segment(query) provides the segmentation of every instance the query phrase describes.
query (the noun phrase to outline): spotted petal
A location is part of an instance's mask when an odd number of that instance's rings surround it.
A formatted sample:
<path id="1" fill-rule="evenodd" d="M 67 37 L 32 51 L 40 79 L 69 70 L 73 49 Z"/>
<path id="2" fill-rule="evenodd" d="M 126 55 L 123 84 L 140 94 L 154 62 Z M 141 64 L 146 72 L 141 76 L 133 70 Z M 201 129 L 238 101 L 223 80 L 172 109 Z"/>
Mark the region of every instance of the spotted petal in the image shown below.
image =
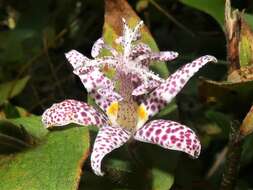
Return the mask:
<path id="1" fill-rule="evenodd" d="M 139 39 L 140 37 L 140 28 L 142 27 L 143 23 L 143 21 L 141 21 L 136 25 L 134 29 L 129 28 L 125 19 L 122 19 L 123 23 L 123 33 L 122 40 L 121 40 L 124 45 L 124 56 L 127 57 L 130 55 L 132 46 L 132 42 L 133 42 Z"/>
<path id="2" fill-rule="evenodd" d="M 93 99 L 94 99 L 96 103 L 102 110 L 106 112 L 107 108 L 111 105 L 111 103 L 116 101 L 117 102 L 122 100 L 122 98 L 119 94 L 114 91 L 114 86 L 113 82 L 109 79 L 97 68 L 92 68 L 87 72 L 83 72 L 81 71 L 82 67 L 79 69 L 74 71 L 74 73 L 78 75 L 82 82 L 84 86 L 90 94 Z"/>
<path id="3" fill-rule="evenodd" d="M 106 49 L 110 51 L 113 56 L 117 56 L 118 55 L 117 51 L 109 46 L 104 42 L 103 38 L 99 38 L 94 44 L 92 48 L 91 54 L 93 58 L 95 58 L 101 53 L 102 49 Z"/>
<path id="4" fill-rule="evenodd" d="M 102 110 L 106 112 L 108 107 L 114 102 L 118 102 L 122 100 L 123 98 L 117 93 L 110 89 L 98 89 L 97 91 L 93 91 L 91 94 L 91 95 L 95 100 L 97 105 L 98 104 Z"/>
<path id="5" fill-rule="evenodd" d="M 114 65 L 118 62 L 112 56 L 108 56 L 101 58 L 96 59 L 94 60 L 90 60 L 75 50 L 71 50 L 71 51 L 65 54 L 69 62 L 70 62 L 74 69 L 73 73 L 77 75 L 81 80 L 81 81 L 88 92 L 91 92 L 92 90 L 96 90 L 100 88 L 114 89 L 113 82 L 109 79 L 101 72 L 99 67 L 106 64 L 110 65 Z"/>
<path id="6" fill-rule="evenodd" d="M 91 61 L 88 58 L 77 51 L 76 50 L 72 50 L 67 53 L 65 55 L 67 59 L 70 63 L 74 69 L 75 69 L 82 66 L 89 61 Z"/>
<path id="7" fill-rule="evenodd" d="M 146 67 L 148 67 L 150 63 L 150 59 L 151 49 L 147 44 L 141 43 L 139 43 L 133 47 L 129 56 L 130 58 L 131 59 L 137 61 L 142 65 Z"/>
<path id="8" fill-rule="evenodd" d="M 148 113 L 149 117 L 154 115 L 162 108 L 167 104 L 171 102 L 171 101 L 181 90 L 185 85 L 190 78 L 202 67 L 207 63 L 212 61 L 213 62 L 217 62 L 216 58 L 212 56 L 208 55 L 207 56 L 203 56 L 197 59 L 192 62 L 185 65 L 174 73 L 163 83 L 151 93 L 149 97 L 144 101 L 142 105 L 143 105 Z"/>
<path id="9" fill-rule="evenodd" d="M 93 149 L 91 156 L 91 166 L 95 174 L 101 176 L 105 174 L 101 171 L 101 163 L 104 156 L 111 152 L 113 150 L 120 147 L 121 146 L 127 141 L 128 141 L 131 136 L 130 133 L 120 127 L 104 126 L 99 130 L 97 137 L 96 137 Z"/>
<path id="10" fill-rule="evenodd" d="M 98 94 L 102 96 L 110 99 L 114 101 L 121 101 L 123 99 L 121 95 L 114 91 L 110 89 L 102 88 L 97 90 Z"/>
<path id="11" fill-rule="evenodd" d="M 134 96 L 138 96 L 149 93 L 150 92 L 160 85 L 162 83 L 160 82 L 155 80 L 151 80 L 146 84 L 142 84 L 138 86 L 138 87 L 133 90 L 132 95 Z"/>
<path id="12" fill-rule="evenodd" d="M 108 78 L 98 69 L 92 69 L 87 73 L 81 74 L 83 73 L 78 74 L 78 75 L 81 80 L 81 81 L 88 92 L 91 92 L 92 90 L 96 90 L 100 88 L 104 88 L 113 89 L 114 87 L 113 82 Z"/>
<path id="13" fill-rule="evenodd" d="M 133 59 L 140 55 L 145 54 L 150 54 L 152 51 L 150 47 L 146 44 L 140 42 L 140 43 L 137 44 L 132 48 L 131 53 L 130 55 Z"/>
<path id="14" fill-rule="evenodd" d="M 153 53 L 151 54 L 150 59 L 153 61 L 171 61 L 177 58 L 178 57 L 178 53 L 173 51 L 160 51 L 162 52 Z"/>
<path id="15" fill-rule="evenodd" d="M 160 146 L 167 149 L 175 150 L 184 152 L 196 158 L 200 155 L 201 145 L 199 140 L 195 133 L 189 128 L 179 123 L 173 121 L 163 120 L 155 120 L 148 123 L 138 130 L 134 136 L 135 139 L 140 141 L 159 145 Z"/>
<path id="16" fill-rule="evenodd" d="M 81 125 L 87 126 L 88 125 L 92 125 L 101 126 L 106 124 L 107 120 L 105 116 L 101 113 L 100 113 L 95 109 L 84 102 L 77 101 L 75 100 L 69 99 L 67 100 L 62 101 L 64 102 L 56 103 L 54 104 L 43 113 L 42 117 L 42 121 L 43 123 L 47 128 L 53 126 L 61 126 L 66 125 L 70 123 L 75 123 Z"/>

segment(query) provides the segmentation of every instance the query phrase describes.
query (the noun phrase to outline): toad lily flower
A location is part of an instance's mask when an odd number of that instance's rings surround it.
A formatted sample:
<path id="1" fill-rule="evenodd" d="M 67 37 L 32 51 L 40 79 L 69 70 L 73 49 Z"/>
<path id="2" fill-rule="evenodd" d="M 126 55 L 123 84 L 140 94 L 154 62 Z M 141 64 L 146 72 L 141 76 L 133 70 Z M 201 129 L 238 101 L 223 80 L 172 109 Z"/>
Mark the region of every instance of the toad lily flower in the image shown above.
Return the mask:
<path id="1" fill-rule="evenodd" d="M 140 29 L 143 24 L 142 20 L 134 29 L 130 28 L 123 18 L 123 35 L 119 37 L 116 41 L 122 48 L 122 52 L 117 51 L 105 43 L 102 37 L 96 41 L 92 48 L 91 54 L 94 59 L 90 59 L 74 50 L 66 53 L 66 57 L 74 69 L 74 74 L 78 76 L 89 93 L 101 110 L 96 109 L 83 102 L 75 100 L 66 100 L 62 102 L 54 104 L 42 114 L 42 121 L 46 127 L 61 126 L 71 123 L 76 123 L 83 126 L 94 125 L 99 126 L 99 131 L 95 140 L 91 157 L 91 165 L 95 174 L 102 175 L 101 166 L 102 158 L 113 150 L 118 148 L 131 139 L 135 139 L 144 142 L 156 144 L 167 149 L 182 151 L 196 158 L 199 156 L 201 148 L 200 143 L 195 133 L 189 128 L 179 123 L 172 121 L 160 119 L 146 122 L 157 113 L 176 96 L 190 78 L 203 66 L 209 62 L 216 62 L 215 57 L 208 55 L 199 58 L 190 63 L 186 64 L 165 80 L 149 70 L 150 64 L 154 61 L 169 61 L 175 59 L 179 54 L 171 51 L 152 52 L 149 46 L 143 43 L 139 42 L 140 36 Z M 107 68 L 113 69 L 115 73 L 113 77 L 109 78 L 102 72 Z M 99 55 L 103 49 L 109 50 L 110 55 L 101 57 Z"/>

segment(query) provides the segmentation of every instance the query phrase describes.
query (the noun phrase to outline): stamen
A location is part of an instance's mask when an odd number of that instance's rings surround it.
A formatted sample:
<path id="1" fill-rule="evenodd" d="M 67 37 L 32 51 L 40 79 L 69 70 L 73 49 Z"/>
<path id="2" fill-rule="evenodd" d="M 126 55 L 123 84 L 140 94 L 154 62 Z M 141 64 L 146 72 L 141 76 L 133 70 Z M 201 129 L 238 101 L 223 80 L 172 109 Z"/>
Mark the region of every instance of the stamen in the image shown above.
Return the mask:
<path id="1" fill-rule="evenodd" d="M 108 117 L 112 124 L 116 124 L 117 122 L 116 123 L 118 112 L 119 107 L 118 102 L 112 102 L 110 106 L 108 107 L 106 112 L 108 116 Z"/>
<path id="2" fill-rule="evenodd" d="M 138 108 L 137 113 L 138 117 L 137 120 L 137 124 L 136 128 L 137 130 L 142 127 L 144 123 L 148 120 L 148 113 L 146 108 L 145 105 L 141 104 Z"/>

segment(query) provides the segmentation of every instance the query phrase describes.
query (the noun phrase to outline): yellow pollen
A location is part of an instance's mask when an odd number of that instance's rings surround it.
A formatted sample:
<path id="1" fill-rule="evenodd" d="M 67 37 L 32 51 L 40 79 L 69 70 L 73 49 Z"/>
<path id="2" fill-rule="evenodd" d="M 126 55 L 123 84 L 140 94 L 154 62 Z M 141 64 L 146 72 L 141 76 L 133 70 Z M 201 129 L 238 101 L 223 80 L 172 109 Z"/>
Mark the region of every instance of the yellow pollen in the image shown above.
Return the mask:
<path id="1" fill-rule="evenodd" d="M 108 108 L 107 109 L 107 114 L 108 116 L 112 116 L 116 117 L 117 116 L 119 105 L 118 107 L 118 102 L 112 102 Z"/>
<path id="2" fill-rule="evenodd" d="M 147 120 L 148 118 L 148 114 L 144 105 L 140 105 L 138 108 L 137 112 L 138 116 L 139 119 L 142 120 Z"/>

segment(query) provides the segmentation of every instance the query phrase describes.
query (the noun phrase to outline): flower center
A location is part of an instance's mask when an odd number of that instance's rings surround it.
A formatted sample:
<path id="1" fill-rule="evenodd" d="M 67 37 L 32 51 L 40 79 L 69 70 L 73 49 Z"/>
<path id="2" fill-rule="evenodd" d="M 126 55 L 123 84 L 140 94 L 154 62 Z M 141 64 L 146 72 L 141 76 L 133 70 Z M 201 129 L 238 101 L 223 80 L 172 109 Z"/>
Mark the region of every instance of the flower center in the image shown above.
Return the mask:
<path id="1" fill-rule="evenodd" d="M 118 68 L 115 80 L 117 82 L 116 86 L 116 90 L 123 98 L 123 100 L 118 103 L 118 112 L 116 121 L 118 125 L 119 125 L 123 128 L 126 129 L 131 132 L 134 132 L 136 127 L 137 123 L 138 104 L 137 103 L 132 95 L 132 92 L 134 88 L 132 81 L 132 75 L 131 73 L 127 73 L 123 71 Z"/>
<path id="2" fill-rule="evenodd" d="M 130 100 L 126 101 L 124 100 L 119 103 L 119 108 L 118 112 L 117 123 L 123 128 L 131 132 L 135 132 L 136 127 L 137 123 L 137 110 L 138 106 L 136 102 L 132 100 Z"/>

